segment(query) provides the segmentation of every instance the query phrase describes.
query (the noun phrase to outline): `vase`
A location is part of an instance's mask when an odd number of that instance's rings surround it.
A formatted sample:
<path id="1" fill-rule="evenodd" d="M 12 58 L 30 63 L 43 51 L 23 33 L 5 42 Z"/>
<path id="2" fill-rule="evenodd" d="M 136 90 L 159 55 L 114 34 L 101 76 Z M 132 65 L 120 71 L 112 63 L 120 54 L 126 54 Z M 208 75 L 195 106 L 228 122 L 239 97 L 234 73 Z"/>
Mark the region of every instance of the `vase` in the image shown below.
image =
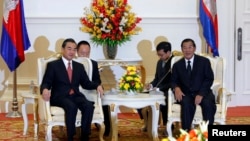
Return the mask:
<path id="1" fill-rule="evenodd" d="M 127 95 L 135 95 L 136 93 L 137 92 L 132 90 L 128 90 L 124 93 Z"/>
<path id="2" fill-rule="evenodd" d="M 113 59 L 111 60 L 115 59 L 115 58 L 117 54 L 117 47 L 119 46 L 115 45 L 110 46 L 112 45 L 104 45 L 103 48 L 104 55 L 106 59 Z"/>

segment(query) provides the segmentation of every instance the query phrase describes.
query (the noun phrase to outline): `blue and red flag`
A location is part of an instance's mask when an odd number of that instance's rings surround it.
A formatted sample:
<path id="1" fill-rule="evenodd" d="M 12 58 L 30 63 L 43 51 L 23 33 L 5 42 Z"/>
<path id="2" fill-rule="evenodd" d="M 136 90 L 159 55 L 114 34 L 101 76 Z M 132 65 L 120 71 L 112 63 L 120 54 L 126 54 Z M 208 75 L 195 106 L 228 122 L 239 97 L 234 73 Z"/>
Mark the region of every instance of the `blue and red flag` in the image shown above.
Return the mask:
<path id="1" fill-rule="evenodd" d="M 23 0 L 4 0 L 3 5 L 3 23 L 1 41 L 0 51 L 1 55 L 11 71 L 14 71 L 25 59 L 24 51 L 28 49 L 30 47 L 30 43 L 26 27 L 25 19 L 24 15 Z"/>
<path id="2" fill-rule="evenodd" d="M 218 26 L 217 15 L 216 0 L 200 0 L 199 13 L 200 21 L 203 28 L 203 34 L 209 47 L 210 47 L 213 54 L 213 56 L 219 56 L 218 47 Z"/>

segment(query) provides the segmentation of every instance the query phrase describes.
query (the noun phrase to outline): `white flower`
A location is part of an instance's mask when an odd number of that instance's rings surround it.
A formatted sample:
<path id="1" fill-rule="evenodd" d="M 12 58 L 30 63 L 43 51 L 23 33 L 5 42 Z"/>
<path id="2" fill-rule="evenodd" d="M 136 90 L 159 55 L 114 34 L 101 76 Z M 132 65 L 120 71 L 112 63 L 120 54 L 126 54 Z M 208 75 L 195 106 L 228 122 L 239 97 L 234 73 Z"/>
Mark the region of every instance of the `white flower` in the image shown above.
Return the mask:
<path id="1" fill-rule="evenodd" d="M 208 125 L 209 121 L 204 122 L 206 121 L 202 121 L 203 122 L 199 123 L 199 126 L 202 133 L 209 131 L 208 130 Z"/>
<path id="2" fill-rule="evenodd" d="M 104 17 L 103 13 L 100 13 L 99 17 L 103 18 Z"/>
<path id="3" fill-rule="evenodd" d="M 122 17 L 122 18 L 119 25 L 121 26 L 125 26 L 125 25 L 128 20 L 129 19 L 127 19 L 124 17 Z"/>

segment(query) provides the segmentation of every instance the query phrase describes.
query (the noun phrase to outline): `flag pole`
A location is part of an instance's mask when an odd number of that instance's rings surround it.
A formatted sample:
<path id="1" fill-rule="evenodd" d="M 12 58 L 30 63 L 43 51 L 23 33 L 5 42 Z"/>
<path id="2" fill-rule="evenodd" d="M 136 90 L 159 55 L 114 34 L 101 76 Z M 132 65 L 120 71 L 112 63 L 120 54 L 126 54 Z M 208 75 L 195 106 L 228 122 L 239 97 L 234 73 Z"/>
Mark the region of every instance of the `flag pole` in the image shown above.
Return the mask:
<path id="1" fill-rule="evenodd" d="M 209 47 L 207 43 L 206 44 L 205 48 L 206 52 L 204 53 L 209 54 Z"/>
<path id="2" fill-rule="evenodd" d="M 13 111 L 7 114 L 6 117 L 21 117 L 21 115 L 18 111 L 17 89 L 16 74 L 16 70 L 17 68 L 25 59 L 24 51 L 29 49 L 28 48 L 30 47 L 30 43 L 28 35 L 26 26 L 24 13 L 23 0 L 17 0 L 13 1 L 7 0 L 3 0 L 3 7 L 4 11 L 3 14 L 3 18 L 1 42 L 1 49 L 0 51 L 1 55 L 5 61 L 9 68 L 12 73 L 13 71 L 13 94 L 12 109 Z"/>
<path id="3" fill-rule="evenodd" d="M 16 83 L 17 85 L 16 78 L 16 70 L 14 70 L 13 73 L 13 96 L 12 107 L 12 111 L 7 114 L 6 117 L 12 117 L 10 118 L 20 117 L 22 116 L 21 113 L 18 112 L 18 105 L 17 94 L 17 90 L 16 86 L 17 88 Z"/>

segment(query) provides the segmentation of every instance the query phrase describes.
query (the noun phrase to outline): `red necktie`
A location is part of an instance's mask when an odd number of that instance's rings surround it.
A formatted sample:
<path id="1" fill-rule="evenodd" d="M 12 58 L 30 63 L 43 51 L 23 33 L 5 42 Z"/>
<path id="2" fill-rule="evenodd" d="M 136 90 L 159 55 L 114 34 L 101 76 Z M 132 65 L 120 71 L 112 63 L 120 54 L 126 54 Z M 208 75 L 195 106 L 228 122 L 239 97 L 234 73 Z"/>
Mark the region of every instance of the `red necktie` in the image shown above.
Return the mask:
<path id="1" fill-rule="evenodd" d="M 72 78 L 72 71 L 71 64 L 72 63 L 68 62 L 68 66 L 67 71 L 70 82 L 71 82 Z M 70 95 L 74 94 L 74 90 L 72 89 L 71 88 L 69 93 Z"/>
<path id="2" fill-rule="evenodd" d="M 67 71 L 70 82 L 71 82 L 72 78 L 72 71 L 71 64 L 72 63 L 68 62 L 68 66 Z"/>

